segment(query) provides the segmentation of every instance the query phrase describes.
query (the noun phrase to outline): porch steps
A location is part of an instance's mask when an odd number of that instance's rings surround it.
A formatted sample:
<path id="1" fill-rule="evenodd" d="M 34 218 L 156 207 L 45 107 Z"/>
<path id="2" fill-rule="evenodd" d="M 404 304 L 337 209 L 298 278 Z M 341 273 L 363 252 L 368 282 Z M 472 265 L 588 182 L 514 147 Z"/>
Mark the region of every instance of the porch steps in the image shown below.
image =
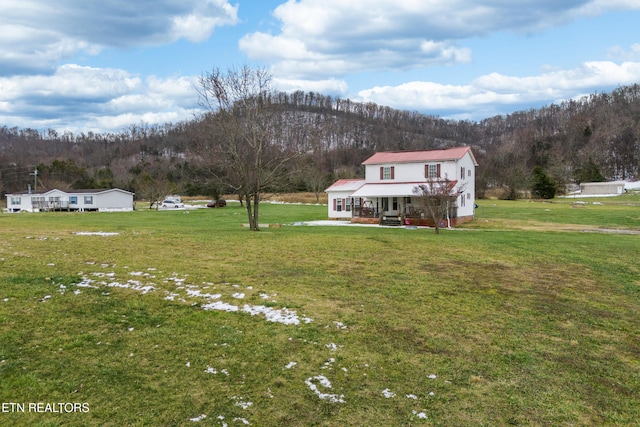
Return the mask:
<path id="1" fill-rule="evenodd" d="M 396 216 L 383 216 L 380 221 L 380 225 L 391 226 L 401 226 L 402 224 L 401 218 Z"/>

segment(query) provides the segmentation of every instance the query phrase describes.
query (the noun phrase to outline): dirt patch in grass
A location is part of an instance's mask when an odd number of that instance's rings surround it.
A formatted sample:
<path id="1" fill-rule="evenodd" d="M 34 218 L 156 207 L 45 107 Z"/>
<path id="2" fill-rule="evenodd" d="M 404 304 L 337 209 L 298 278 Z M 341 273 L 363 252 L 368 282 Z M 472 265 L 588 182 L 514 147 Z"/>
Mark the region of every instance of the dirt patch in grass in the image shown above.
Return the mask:
<path id="1" fill-rule="evenodd" d="M 640 235 L 640 229 L 601 227 L 593 225 L 577 224 L 570 224 L 556 223 L 537 221 L 529 221 L 505 219 L 477 219 L 474 222 L 459 228 L 510 229 L 530 231 L 551 232 L 575 232 L 594 233 L 617 234 Z"/>

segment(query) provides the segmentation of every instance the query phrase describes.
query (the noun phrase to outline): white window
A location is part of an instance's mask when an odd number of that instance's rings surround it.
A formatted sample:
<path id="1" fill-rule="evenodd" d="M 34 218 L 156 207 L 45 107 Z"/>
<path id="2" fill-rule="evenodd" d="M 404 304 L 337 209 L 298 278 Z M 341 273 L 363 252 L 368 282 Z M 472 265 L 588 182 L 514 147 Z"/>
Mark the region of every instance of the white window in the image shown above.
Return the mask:
<path id="1" fill-rule="evenodd" d="M 31 199 L 32 207 L 37 209 L 44 208 L 48 205 L 47 204 L 44 196 L 33 196 Z"/>
<path id="2" fill-rule="evenodd" d="M 70 196 L 69 199 L 69 203 L 73 205 L 76 205 L 78 203 L 77 200 L 77 196 Z"/>
<path id="3" fill-rule="evenodd" d="M 84 196 L 84 204 L 87 205 L 92 205 L 93 203 L 93 196 Z"/>
<path id="4" fill-rule="evenodd" d="M 440 178 L 441 169 L 440 164 L 430 164 L 426 165 L 426 178 L 432 179 L 436 178 Z"/>
<path id="5" fill-rule="evenodd" d="M 464 180 L 465 178 L 465 168 L 463 167 L 461 167 L 461 172 L 460 177 L 461 175 L 461 180 Z"/>
<path id="6" fill-rule="evenodd" d="M 384 180 L 391 180 L 395 178 L 394 175 L 394 167 L 392 166 L 386 166 L 381 168 L 381 179 Z"/>
<path id="7" fill-rule="evenodd" d="M 21 205 L 21 197 L 14 197 L 16 196 L 12 197 L 11 196 L 10 203 L 13 205 Z"/>
<path id="8" fill-rule="evenodd" d="M 342 210 L 342 199 L 337 199 L 336 202 L 336 210 L 337 212 L 341 212 Z"/>

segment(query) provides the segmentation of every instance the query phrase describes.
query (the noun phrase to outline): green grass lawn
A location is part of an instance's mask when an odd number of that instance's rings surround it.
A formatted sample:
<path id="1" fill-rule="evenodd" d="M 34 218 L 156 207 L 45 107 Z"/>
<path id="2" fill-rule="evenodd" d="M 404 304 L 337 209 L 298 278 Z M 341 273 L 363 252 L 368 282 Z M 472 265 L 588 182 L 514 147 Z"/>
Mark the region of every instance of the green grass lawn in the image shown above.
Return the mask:
<path id="1" fill-rule="evenodd" d="M 256 233 L 240 226 L 247 221 L 244 209 L 231 202 L 226 208 L 163 212 L 0 214 L 0 425 L 24 426 L 153 426 L 208 425 L 299 426 L 634 425 L 640 417 L 640 273 L 638 265 L 640 235 L 591 232 L 600 229 L 640 230 L 640 198 L 630 196 L 572 208 L 572 200 L 558 199 L 550 203 L 480 201 L 476 221 L 455 230 L 408 230 L 403 228 L 295 226 L 297 222 L 326 218 L 326 206 L 262 204 L 260 222 L 284 224 Z M 118 233 L 82 235 L 77 232 Z"/>

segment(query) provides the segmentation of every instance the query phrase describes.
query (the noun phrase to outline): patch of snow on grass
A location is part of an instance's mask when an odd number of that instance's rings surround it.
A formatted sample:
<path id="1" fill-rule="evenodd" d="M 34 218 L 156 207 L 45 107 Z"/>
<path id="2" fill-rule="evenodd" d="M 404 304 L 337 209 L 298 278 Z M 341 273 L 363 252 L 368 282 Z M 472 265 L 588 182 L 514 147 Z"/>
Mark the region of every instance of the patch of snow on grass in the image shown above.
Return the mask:
<path id="1" fill-rule="evenodd" d="M 163 299 L 173 301 L 175 300 L 175 297 L 179 297 L 179 294 L 173 293 L 168 293 L 170 294 Z"/>
<path id="2" fill-rule="evenodd" d="M 211 303 L 202 305 L 203 310 L 213 310 L 231 312 L 236 312 L 239 310 L 238 306 L 233 305 L 226 303 L 222 301 L 216 301 Z"/>
<path id="3" fill-rule="evenodd" d="M 74 232 L 73 234 L 81 236 L 115 236 L 120 234 L 116 232 L 115 232 Z"/>
<path id="4" fill-rule="evenodd" d="M 222 296 L 221 294 L 217 294 L 203 293 L 198 289 L 187 289 L 186 292 L 188 296 L 193 297 L 198 297 L 208 299 L 218 299 Z"/>
<path id="5" fill-rule="evenodd" d="M 344 323 L 338 321 L 334 321 L 334 323 L 338 329 L 347 329 L 347 326 L 343 324 Z"/>
<path id="6" fill-rule="evenodd" d="M 328 400 L 333 403 L 345 403 L 344 399 L 344 395 L 331 394 L 325 393 L 320 392 L 317 386 L 314 382 L 315 381 L 319 382 L 319 384 L 326 388 L 332 388 L 332 384 L 327 378 L 322 375 L 311 377 L 304 381 L 306 385 L 322 400 Z"/>
<path id="7" fill-rule="evenodd" d="M 421 419 L 427 419 L 427 415 L 423 412 L 418 413 L 418 412 L 414 410 L 413 413 L 415 416 Z"/>
<path id="8" fill-rule="evenodd" d="M 344 347 L 341 345 L 339 346 L 334 343 L 329 343 L 324 346 L 330 349 L 330 351 L 334 352 L 338 350 L 338 349 Z"/>
<path id="9" fill-rule="evenodd" d="M 236 401 L 235 406 L 241 407 L 242 409 L 246 410 L 251 406 L 254 404 L 252 402 L 244 401 L 242 397 L 235 396 L 233 397 Z"/>
<path id="10" fill-rule="evenodd" d="M 197 417 L 191 418 L 190 419 L 191 422 L 198 422 L 203 420 L 207 417 L 206 414 L 201 414 L 201 415 Z"/>
<path id="11" fill-rule="evenodd" d="M 335 363 L 335 358 L 331 358 L 326 362 L 325 362 L 321 369 L 332 369 L 332 364 Z"/>
<path id="12" fill-rule="evenodd" d="M 312 318 L 298 316 L 296 312 L 285 307 L 281 308 L 276 308 L 259 305 L 254 306 L 246 304 L 241 307 L 218 300 L 223 294 L 206 293 L 194 285 L 184 285 L 185 278 L 179 278 L 175 272 L 172 277 L 167 278 L 163 281 L 173 281 L 178 289 L 184 290 L 188 297 L 205 299 L 211 301 L 201 305 L 201 309 L 231 312 L 244 312 L 252 316 L 261 315 L 268 321 L 290 325 L 297 325 L 302 322 L 307 323 L 313 322 Z M 115 280 L 117 274 L 113 272 L 93 272 L 92 275 L 98 278 L 108 278 L 110 281 L 97 281 L 97 279 L 91 279 L 81 273 L 82 279 L 76 286 L 81 287 L 97 288 L 101 286 L 131 289 L 144 294 L 156 290 L 154 284 L 144 283 L 138 280 L 130 279 L 124 282 Z M 186 302 L 179 293 L 166 291 L 165 300 L 175 301 L 177 297 L 181 301 Z M 149 277 L 149 273 L 136 271 L 128 274 L 139 277 Z M 237 299 L 245 298 L 245 293 L 235 292 L 232 296 Z M 271 296 L 264 294 L 259 295 L 270 299 Z M 231 285 L 236 289 L 240 285 Z M 104 268 L 109 264 L 103 264 Z"/>
<path id="13" fill-rule="evenodd" d="M 151 285 L 146 285 L 136 280 L 129 280 L 123 283 L 115 281 L 111 282 L 97 282 L 94 280 L 90 279 L 85 276 L 79 283 L 75 284 L 75 286 L 80 287 L 97 288 L 97 286 L 93 285 L 95 283 L 99 285 L 103 285 L 109 287 L 115 287 L 120 288 L 131 289 L 145 294 L 154 290 L 155 290 L 155 287 Z M 115 273 L 93 273 L 94 276 L 101 277 L 108 277 L 110 278 L 115 276 Z"/>
<path id="14" fill-rule="evenodd" d="M 243 311 L 252 315 L 263 314 L 267 321 L 276 322 L 286 324 L 292 324 L 297 325 L 300 323 L 300 319 L 295 311 L 291 311 L 286 308 L 279 309 L 263 306 L 254 306 L 244 305 Z M 310 323 L 313 319 L 305 318 L 301 318 L 306 323 Z"/>
<path id="15" fill-rule="evenodd" d="M 229 376 L 229 373 L 227 369 L 223 369 L 219 371 L 216 369 L 208 365 L 207 364 L 207 369 L 203 372 L 216 375 L 215 374 L 221 373 L 227 376 Z"/>
<path id="16" fill-rule="evenodd" d="M 385 398 L 392 398 L 396 396 L 396 394 L 395 393 L 391 391 L 387 388 L 387 389 L 382 390 L 382 393 Z"/>
<path id="17" fill-rule="evenodd" d="M 125 283 L 117 282 L 111 282 L 106 284 L 106 286 L 111 287 L 130 289 L 141 292 L 143 294 L 145 294 L 154 290 L 155 290 L 155 287 L 151 285 L 145 285 L 140 282 L 136 280 L 129 280 Z"/>
<path id="18" fill-rule="evenodd" d="M 76 288 L 77 287 L 96 288 L 97 290 L 97 286 L 94 286 L 93 283 L 95 283 L 94 281 L 85 277 L 82 278 L 81 282 L 80 282 L 76 284 Z"/>

